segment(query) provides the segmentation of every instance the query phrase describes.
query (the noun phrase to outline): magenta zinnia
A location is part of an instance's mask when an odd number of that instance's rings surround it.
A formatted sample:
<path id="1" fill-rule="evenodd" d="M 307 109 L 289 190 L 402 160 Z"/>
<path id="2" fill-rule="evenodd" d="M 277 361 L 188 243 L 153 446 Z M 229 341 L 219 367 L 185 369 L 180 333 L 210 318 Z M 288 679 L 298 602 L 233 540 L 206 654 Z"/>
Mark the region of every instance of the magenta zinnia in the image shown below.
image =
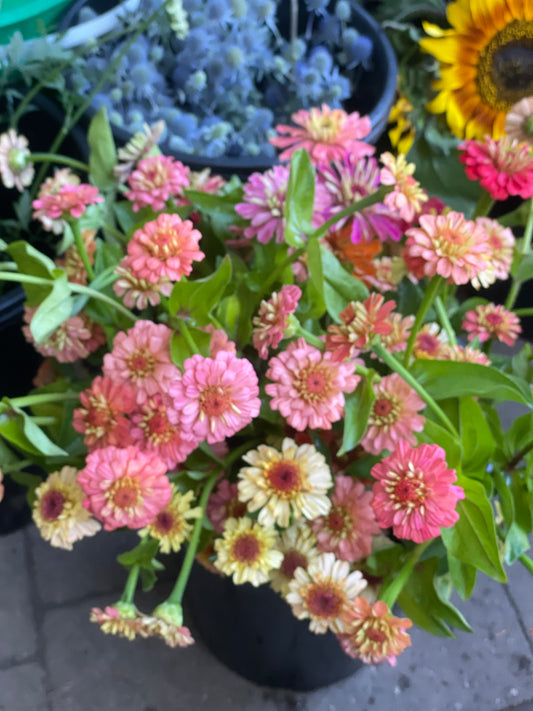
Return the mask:
<path id="1" fill-rule="evenodd" d="M 87 497 L 82 504 L 98 519 L 103 522 L 105 530 L 111 531 L 124 526 L 134 529 L 142 528 L 152 523 L 159 512 L 171 501 L 172 493 L 170 482 L 165 475 L 167 468 L 165 464 L 156 454 L 143 452 L 136 446 L 130 446 L 125 448 L 109 447 L 97 450 L 88 455 L 85 468 L 78 473 L 78 482 Z"/>
<path id="2" fill-rule="evenodd" d="M 273 382 L 266 385 L 265 392 L 272 397 L 270 405 L 273 409 L 280 411 L 290 425 L 300 432 L 308 428 L 331 429 L 331 425 L 342 417 L 344 410 L 344 393 L 349 393 L 355 390 L 359 377 L 354 374 L 354 362 L 334 363 L 330 353 L 323 353 L 313 346 L 309 345 L 301 338 L 289 344 L 286 350 L 270 360 L 266 376 Z"/>
<path id="3" fill-rule="evenodd" d="M 393 453 L 374 466 L 370 472 L 378 481 L 374 484 L 372 505 L 379 525 L 383 528 L 392 527 L 395 536 L 420 543 L 440 535 L 440 527 L 450 527 L 460 518 L 455 509 L 458 500 L 464 498 L 464 492 L 461 487 L 453 484 L 457 479 L 454 469 L 447 469 L 444 450 L 436 444 L 422 444 L 414 448 L 404 441 L 400 441 Z"/>

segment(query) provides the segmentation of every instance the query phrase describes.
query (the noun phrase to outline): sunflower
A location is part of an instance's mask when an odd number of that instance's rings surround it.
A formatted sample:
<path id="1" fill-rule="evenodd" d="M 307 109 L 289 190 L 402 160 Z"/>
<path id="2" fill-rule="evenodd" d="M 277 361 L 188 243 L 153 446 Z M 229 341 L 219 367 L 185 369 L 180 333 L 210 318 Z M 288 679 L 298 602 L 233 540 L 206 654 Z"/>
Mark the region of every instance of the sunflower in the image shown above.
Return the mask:
<path id="1" fill-rule="evenodd" d="M 431 36 L 420 41 L 421 48 L 435 57 L 440 63 L 440 78 L 432 85 L 439 93 L 427 108 L 434 113 L 445 113 L 451 132 L 460 137 L 480 139 L 487 134 L 496 139 L 502 134 L 506 115 L 512 105 L 522 98 L 533 94 L 533 0 L 456 0 L 447 7 L 447 17 L 451 28 L 446 30 L 425 22 L 424 29 Z"/>

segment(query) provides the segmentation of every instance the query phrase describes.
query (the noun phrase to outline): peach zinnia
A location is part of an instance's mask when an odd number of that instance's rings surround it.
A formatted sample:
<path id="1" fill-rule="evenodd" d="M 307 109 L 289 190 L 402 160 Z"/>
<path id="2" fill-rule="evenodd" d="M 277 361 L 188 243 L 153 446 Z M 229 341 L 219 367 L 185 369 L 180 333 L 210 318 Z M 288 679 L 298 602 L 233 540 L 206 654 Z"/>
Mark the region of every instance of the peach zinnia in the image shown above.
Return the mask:
<path id="1" fill-rule="evenodd" d="M 463 329 L 468 332 L 468 341 L 473 340 L 477 337 L 481 343 L 494 338 L 512 347 L 521 332 L 520 321 L 516 315 L 510 311 L 506 310 L 503 306 L 489 303 L 485 305 L 479 305 L 474 309 L 466 312 L 462 325 Z"/>
<path id="2" fill-rule="evenodd" d="M 104 529 L 110 531 L 125 526 L 134 529 L 142 528 L 152 523 L 157 515 L 169 502 L 172 496 L 171 484 L 165 474 L 167 469 L 164 463 L 157 455 L 143 452 L 135 445 L 124 448 L 108 447 L 95 451 L 88 455 L 85 468 L 78 474 L 78 481 L 86 496 L 83 504 L 93 515 L 104 523 Z"/>
<path id="3" fill-rule="evenodd" d="M 266 375 L 272 382 L 265 386 L 266 393 L 272 397 L 270 406 L 281 413 L 290 425 L 300 432 L 308 428 L 331 429 L 332 423 L 338 421 L 343 416 L 345 399 L 344 394 L 354 391 L 360 378 L 354 374 L 354 362 L 334 363 L 330 353 L 323 353 L 315 347 L 309 345 L 301 338 L 289 344 L 288 349 L 270 360 Z"/>
<path id="4" fill-rule="evenodd" d="M 415 391 L 396 372 L 383 378 L 380 382 L 374 385 L 375 400 L 368 421 L 367 429 L 360 443 L 365 450 L 373 454 L 380 454 L 384 449 L 393 450 L 399 441 L 403 440 L 414 446 L 417 440 L 414 433 L 421 431 L 424 427 L 425 418 L 417 413 L 425 407 L 425 403 Z"/>
<path id="5" fill-rule="evenodd" d="M 290 591 L 286 597 L 287 602 L 291 605 L 294 615 L 299 619 L 310 619 L 310 630 L 318 634 L 324 633 L 329 629 L 336 633 L 344 632 L 345 628 L 344 617 L 349 607 L 349 603 L 366 587 L 367 583 L 360 571 L 350 572 L 349 562 L 337 560 L 333 553 L 324 553 L 311 563 L 306 571 L 301 567 L 296 568 L 293 579 L 289 584 Z"/>
<path id="6" fill-rule="evenodd" d="M 191 220 L 182 220 L 177 214 L 161 214 L 154 220 L 143 225 L 141 229 L 136 230 L 127 246 L 128 262 L 134 276 L 152 283 L 159 283 L 161 279 L 166 277 L 172 281 L 179 281 L 182 276 L 187 276 L 191 273 L 193 261 L 201 261 L 205 255 L 198 249 L 198 244 L 202 236 L 200 232 L 194 228 Z"/>
<path id="7" fill-rule="evenodd" d="M 392 666 L 396 666 L 396 657 L 411 645 L 410 636 L 404 631 L 412 626 L 412 621 L 407 618 L 398 618 L 392 615 L 386 603 L 378 601 L 372 605 L 361 595 L 354 600 L 345 615 L 346 631 L 338 636 L 339 641 L 344 651 L 351 657 L 362 660 L 365 664 L 374 664 L 386 661 Z"/>
<path id="8" fill-rule="evenodd" d="M 126 198 L 133 203 L 132 208 L 134 212 L 149 205 L 156 212 L 163 209 L 167 200 L 171 197 L 180 197 L 183 193 L 183 188 L 189 185 L 189 169 L 171 156 L 155 155 L 140 159 L 135 170 L 126 178 L 131 189 L 125 193 Z"/>
<path id="9" fill-rule="evenodd" d="M 294 285 L 284 285 L 279 292 L 273 293 L 270 299 L 261 301 L 258 316 L 253 318 L 253 345 L 257 349 L 259 357 L 264 359 L 268 358 L 268 347 L 277 348 L 283 338 L 288 325 L 290 315 L 295 311 L 302 293 L 301 289 Z"/>
<path id="10" fill-rule="evenodd" d="M 89 184 L 80 184 L 74 185 L 66 184 L 61 187 L 57 193 L 46 194 L 36 200 L 33 201 L 32 206 L 36 212 L 35 217 L 39 216 L 42 212 L 49 218 L 53 219 L 73 217 L 78 218 L 85 213 L 88 206 L 94 204 L 105 201 L 104 199 L 98 192 L 98 188 Z"/>
<path id="11" fill-rule="evenodd" d="M 280 533 L 276 547 L 284 555 L 280 568 L 272 570 L 270 574 L 271 588 L 285 596 L 290 592 L 289 582 L 293 579 L 297 568 L 307 569 L 312 562 L 317 560 L 320 554 L 316 546 L 317 540 L 315 535 L 305 522 L 301 520 Z"/>
<path id="12" fill-rule="evenodd" d="M 378 480 L 373 487 L 374 496 L 372 504 L 379 525 L 383 528 L 392 527 L 395 536 L 420 543 L 440 535 L 440 528 L 452 526 L 458 520 L 459 516 L 455 509 L 458 500 L 464 498 L 464 492 L 461 487 L 453 484 L 457 479 L 454 469 L 447 469 L 444 450 L 436 444 L 422 444 L 414 449 L 406 442 L 400 441 L 393 453 L 371 468 L 371 475 Z"/>
<path id="13" fill-rule="evenodd" d="M 243 459 L 252 466 L 242 468 L 239 472 L 239 499 L 247 504 L 249 512 L 259 511 L 258 522 L 263 525 L 272 525 L 276 523 L 282 527 L 288 527 L 291 515 L 297 519 L 303 516 L 309 520 L 328 512 L 332 505 L 326 493 L 333 483 L 330 471 L 325 459 L 311 444 L 305 444 L 298 446 L 291 438 L 284 438 L 280 451 L 266 445 L 260 445 L 256 450 L 252 450 L 243 455 Z"/>

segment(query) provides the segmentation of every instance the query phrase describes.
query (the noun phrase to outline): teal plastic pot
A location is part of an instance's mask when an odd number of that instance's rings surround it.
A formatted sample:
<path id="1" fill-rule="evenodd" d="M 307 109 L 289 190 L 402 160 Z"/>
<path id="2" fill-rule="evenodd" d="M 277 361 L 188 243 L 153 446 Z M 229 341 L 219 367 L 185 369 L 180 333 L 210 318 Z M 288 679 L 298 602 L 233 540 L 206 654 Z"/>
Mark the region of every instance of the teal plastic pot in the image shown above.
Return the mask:
<path id="1" fill-rule="evenodd" d="M 0 11 L 0 44 L 7 44 L 15 31 L 20 31 L 25 39 L 37 37 L 41 34 L 42 24 L 48 30 L 53 29 L 69 6 L 73 3 L 73 0 L 2 0 Z"/>

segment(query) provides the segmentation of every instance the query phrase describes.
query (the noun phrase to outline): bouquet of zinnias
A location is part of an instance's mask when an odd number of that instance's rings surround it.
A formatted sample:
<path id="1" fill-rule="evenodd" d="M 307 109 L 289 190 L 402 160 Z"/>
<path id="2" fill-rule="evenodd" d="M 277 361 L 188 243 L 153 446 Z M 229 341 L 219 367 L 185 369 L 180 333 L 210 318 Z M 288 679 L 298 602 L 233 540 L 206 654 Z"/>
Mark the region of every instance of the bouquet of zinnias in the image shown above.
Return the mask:
<path id="1" fill-rule="evenodd" d="M 370 128 L 367 118 L 324 107 L 294 114 L 295 126 L 280 126 L 272 143 L 282 150 L 279 165 L 244 182 L 193 171 L 156 149 L 160 127 L 148 128 L 117 152 L 103 110 L 94 117 L 89 132 L 89 165 L 56 155 L 58 170 L 34 188 L 33 215 L 50 233 L 50 256 L 22 241 L 11 243 L 1 280 L 20 282 L 26 291 L 25 334 L 44 358 L 31 393 L 1 401 L 2 473 L 28 483 L 35 524 L 50 544 L 68 549 L 84 536 L 126 528 L 138 531 L 139 545 L 119 558 L 129 572 L 121 601 L 90 613 L 102 630 L 128 638 L 157 636 L 173 647 L 194 642 L 183 620 L 182 599 L 194 558 L 239 584 L 271 585 L 315 633 L 335 632 L 345 652 L 366 662 L 394 661 L 410 642 L 407 630 L 414 622 L 439 635 L 470 627 L 448 598 L 453 588 L 465 599 L 472 593 L 478 570 L 505 582 L 504 566 L 519 560 L 532 571 L 526 552 L 531 529 L 533 428 L 530 347 L 511 350 L 522 328 L 513 307 L 522 282 L 532 277 L 533 160 L 529 146 L 507 139 L 463 143 L 459 150 L 468 175 L 485 187 L 473 216 L 456 211 L 425 192 L 404 155 L 373 155 L 375 149 L 363 141 Z M 149 613 L 136 606 L 138 577 L 146 588 L 154 584 L 160 558 L 187 547 L 169 599 Z M 3 183 L 23 189 L 33 181 L 32 157 L 23 138 L 11 132 L 0 138 Z M 461 303 L 456 294 L 458 286 L 484 287 L 511 276 L 512 284 L 505 307 L 475 295 Z M 487 216 L 493 201 L 512 194 L 528 199 L 500 222 Z M 506 400 L 522 404 L 524 413 L 504 433 L 497 406 Z M 517 162 L 501 168 L 510 146 Z M 42 477 L 23 470 L 32 463 L 42 468 Z M 408 617 L 398 618 L 391 611 L 396 602 Z"/>

